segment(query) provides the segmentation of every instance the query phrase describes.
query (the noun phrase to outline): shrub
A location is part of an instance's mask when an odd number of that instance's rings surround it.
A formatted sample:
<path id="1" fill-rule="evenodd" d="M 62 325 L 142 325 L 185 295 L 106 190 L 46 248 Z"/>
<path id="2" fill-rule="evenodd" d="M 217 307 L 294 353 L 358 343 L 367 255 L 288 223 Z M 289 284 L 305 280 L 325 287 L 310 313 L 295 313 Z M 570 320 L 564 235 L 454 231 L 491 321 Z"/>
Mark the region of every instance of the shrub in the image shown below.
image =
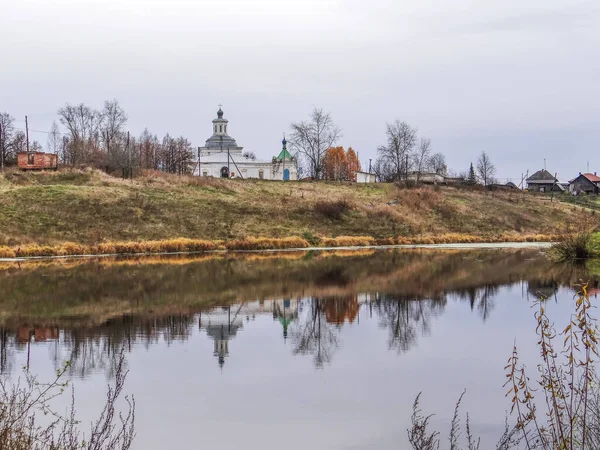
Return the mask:
<path id="1" fill-rule="evenodd" d="M 537 368 L 540 377 L 532 384 L 525 366 L 520 360 L 516 343 L 505 368 L 507 393 L 512 405 L 510 413 L 516 415 L 516 424 L 512 428 L 506 423 L 504 432 L 496 448 L 502 450 L 522 448 L 533 449 L 565 449 L 594 450 L 600 448 L 600 384 L 595 369 L 595 359 L 598 355 L 597 337 L 598 333 L 597 319 L 591 315 L 592 304 L 586 285 L 582 285 L 575 299 L 574 312 L 563 330 L 557 332 L 546 313 L 545 300 L 536 300 L 535 325 L 538 336 L 537 344 L 540 350 L 541 360 Z M 419 407 L 420 393 L 413 404 L 412 426 L 408 431 L 408 439 L 413 450 L 431 450 L 440 448 L 439 433 L 429 431 L 429 416 L 423 415 Z M 461 429 L 458 418 L 461 396 L 456 406 L 450 429 L 449 443 L 451 449 L 459 448 Z M 480 449 L 479 440 L 473 437 L 470 430 L 469 417 L 467 413 L 464 436 L 468 450 Z M 535 395 L 541 397 L 536 402 Z"/>
<path id="2" fill-rule="evenodd" d="M 315 213 L 329 219 L 336 220 L 341 219 L 342 215 L 351 209 L 350 204 L 344 199 L 340 200 L 332 201 L 326 201 L 322 200 L 315 203 L 314 208 Z"/>
<path id="3" fill-rule="evenodd" d="M 104 407 L 96 421 L 92 423 L 88 435 L 82 434 L 74 409 L 75 391 L 73 390 L 70 410 L 65 417 L 53 409 L 51 403 L 54 398 L 63 395 L 68 383 L 62 380 L 70 365 L 68 361 L 63 367 L 57 370 L 55 378 L 50 383 L 42 383 L 26 369 L 23 379 L 11 384 L 4 375 L 0 375 L 0 449 L 30 449 L 34 450 L 51 449 L 71 450 L 84 449 L 128 450 L 135 436 L 134 424 L 135 420 L 135 400 L 126 396 L 124 400 L 129 412 L 123 414 L 117 410 L 116 403 L 121 401 L 120 397 L 127 374 L 124 364 L 124 353 L 121 349 L 114 376 L 114 385 L 109 386 Z M 44 416 L 50 416 L 52 420 L 38 420 Z"/>
<path id="4" fill-rule="evenodd" d="M 579 233 L 568 233 L 562 236 L 561 240 L 553 246 L 550 253 L 552 257 L 558 261 L 564 262 L 582 260 L 589 258 L 591 253 L 591 249 L 592 237 L 591 233 L 585 232 Z"/>

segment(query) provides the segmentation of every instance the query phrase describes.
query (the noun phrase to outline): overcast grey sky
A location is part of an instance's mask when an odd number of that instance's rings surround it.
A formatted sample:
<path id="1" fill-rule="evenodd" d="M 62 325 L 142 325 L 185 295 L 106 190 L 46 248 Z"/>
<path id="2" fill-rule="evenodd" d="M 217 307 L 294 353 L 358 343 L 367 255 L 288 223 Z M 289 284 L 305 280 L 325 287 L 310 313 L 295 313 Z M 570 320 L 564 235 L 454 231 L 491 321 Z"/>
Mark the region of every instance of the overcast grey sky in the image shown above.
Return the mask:
<path id="1" fill-rule="evenodd" d="M 376 147 L 385 142 L 385 121 L 404 120 L 419 128 L 421 135 L 431 138 L 434 150 L 444 153 L 452 170 L 463 171 L 485 149 L 491 157 L 501 178 L 520 177 L 521 172 L 540 169 L 546 156 L 548 168 L 565 180 L 588 168 L 600 172 L 600 1 L 554 0 L 16 0 L 0 0 L 0 111 L 7 111 L 21 121 L 27 113 L 32 130 L 49 130 L 58 108 L 68 102 L 101 107 L 104 100 L 117 98 L 129 115 L 129 130 L 137 135 L 147 126 L 153 133 L 184 135 L 197 147 L 211 134 L 211 123 L 220 102 L 230 123 L 230 135 L 263 159 L 279 153 L 281 136 L 291 122 L 305 119 L 315 105 L 329 111 L 344 133 L 339 144 L 357 149 L 362 163 L 376 156 Z M 46 135 L 32 133 L 32 137 L 45 145 Z"/>

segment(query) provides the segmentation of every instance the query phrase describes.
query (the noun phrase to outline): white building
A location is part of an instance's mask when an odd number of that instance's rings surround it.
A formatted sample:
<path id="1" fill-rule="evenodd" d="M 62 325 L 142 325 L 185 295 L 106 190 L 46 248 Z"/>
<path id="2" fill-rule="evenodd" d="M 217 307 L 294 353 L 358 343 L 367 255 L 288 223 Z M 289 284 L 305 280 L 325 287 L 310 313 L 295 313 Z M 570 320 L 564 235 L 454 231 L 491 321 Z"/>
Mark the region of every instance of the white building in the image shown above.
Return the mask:
<path id="1" fill-rule="evenodd" d="M 219 108 L 216 119 L 212 120 L 213 128 L 213 135 L 207 139 L 204 147 L 200 147 L 198 151 L 198 159 L 195 163 L 193 174 L 199 176 L 230 178 L 238 177 L 245 178 L 254 178 L 270 180 L 297 180 L 297 175 L 296 161 L 287 150 L 287 142 L 284 137 L 282 144 L 282 149 L 278 156 L 273 157 L 271 161 L 262 161 L 244 154 L 243 147 L 239 146 L 234 138 L 228 135 L 228 120 L 223 118 L 223 110 Z"/>
<path id="2" fill-rule="evenodd" d="M 359 171 L 355 171 L 355 179 L 357 183 L 375 183 L 376 181 L 376 175 L 368 172 Z"/>

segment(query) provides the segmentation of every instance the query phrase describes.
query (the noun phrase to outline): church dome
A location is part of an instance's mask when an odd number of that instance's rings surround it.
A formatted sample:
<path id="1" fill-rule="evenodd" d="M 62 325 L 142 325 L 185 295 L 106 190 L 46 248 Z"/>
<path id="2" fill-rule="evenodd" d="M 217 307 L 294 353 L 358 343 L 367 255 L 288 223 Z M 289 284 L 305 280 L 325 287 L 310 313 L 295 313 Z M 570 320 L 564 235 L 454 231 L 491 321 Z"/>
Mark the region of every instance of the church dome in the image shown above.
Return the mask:
<path id="1" fill-rule="evenodd" d="M 218 112 L 217 110 L 217 115 L 219 119 L 222 119 L 223 117 L 223 112 L 221 108 L 219 108 Z"/>

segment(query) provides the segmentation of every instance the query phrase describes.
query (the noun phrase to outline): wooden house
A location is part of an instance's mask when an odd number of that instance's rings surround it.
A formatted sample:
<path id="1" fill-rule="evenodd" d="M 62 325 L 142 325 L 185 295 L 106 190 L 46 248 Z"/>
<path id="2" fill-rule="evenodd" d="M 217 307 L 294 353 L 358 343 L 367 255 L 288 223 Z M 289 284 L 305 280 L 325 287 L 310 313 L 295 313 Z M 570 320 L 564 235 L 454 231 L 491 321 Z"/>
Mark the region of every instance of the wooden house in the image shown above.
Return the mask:
<path id="1" fill-rule="evenodd" d="M 599 178 L 595 172 L 594 174 L 588 173 L 580 173 L 577 177 L 570 181 L 569 182 L 569 191 L 573 194 L 600 194 L 600 176 Z"/>
<path id="2" fill-rule="evenodd" d="M 56 154 L 40 152 L 18 152 L 17 157 L 18 167 L 22 170 L 56 170 L 58 167 L 58 159 Z"/>
<path id="3" fill-rule="evenodd" d="M 561 193 L 563 190 L 562 186 L 558 183 L 558 179 L 545 169 L 543 169 L 536 172 L 532 175 L 526 180 L 527 184 L 527 190 L 534 192 L 542 192 L 540 193 L 556 191 Z"/>

